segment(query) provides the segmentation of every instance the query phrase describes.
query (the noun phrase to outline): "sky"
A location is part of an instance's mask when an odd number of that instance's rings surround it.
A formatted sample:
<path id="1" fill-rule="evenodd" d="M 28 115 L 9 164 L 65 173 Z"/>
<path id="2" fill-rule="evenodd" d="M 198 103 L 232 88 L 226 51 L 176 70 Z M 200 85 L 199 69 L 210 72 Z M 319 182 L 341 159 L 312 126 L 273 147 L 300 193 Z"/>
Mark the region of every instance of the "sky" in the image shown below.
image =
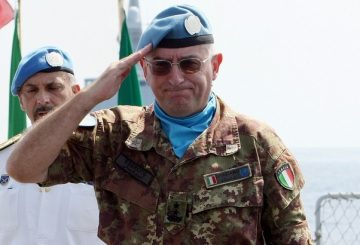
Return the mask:
<path id="1" fill-rule="evenodd" d="M 265 122 L 275 129 L 288 147 L 353 147 L 360 148 L 360 84 L 360 2 L 355 0 L 278 0 L 266 1 L 230 0 L 190 0 L 186 1 L 156 0 L 139 0 L 144 28 L 158 12 L 170 5 L 184 3 L 195 5 L 205 12 L 211 23 L 214 31 L 216 51 L 223 53 L 224 58 L 219 75 L 213 86 L 213 90 L 235 110 Z M 99 76 L 112 61 L 117 59 L 119 47 L 117 37 L 119 30 L 117 0 L 32 0 L 22 2 L 22 50 L 23 56 L 36 48 L 46 45 L 56 45 L 69 52 L 74 61 L 76 75 L 80 83 L 85 79 Z M 11 46 L 14 25 L 13 21 L 0 30 L 0 113 L 1 117 L 0 132 L 0 142 L 7 139 L 8 96 Z M 13 6 L 16 1 L 8 0 Z"/>

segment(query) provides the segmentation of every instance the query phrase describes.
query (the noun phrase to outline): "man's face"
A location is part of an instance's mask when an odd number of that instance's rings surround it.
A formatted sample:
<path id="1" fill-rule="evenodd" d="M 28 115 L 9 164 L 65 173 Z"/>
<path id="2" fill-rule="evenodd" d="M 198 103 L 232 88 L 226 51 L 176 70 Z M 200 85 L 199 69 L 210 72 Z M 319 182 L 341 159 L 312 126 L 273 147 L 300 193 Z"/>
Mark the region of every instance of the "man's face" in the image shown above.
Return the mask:
<path id="1" fill-rule="evenodd" d="M 18 94 L 22 110 L 25 112 L 31 121 L 33 123 L 73 96 L 79 91 L 79 86 L 71 82 L 72 75 L 65 72 L 60 71 L 56 72 L 46 73 L 41 72 L 34 75 L 27 80 L 23 85 L 20 90 Z"/>
<path id="2" fill-rule="evenodd" d="M 142 60 L 141 62 L 144 72 L 145 77 L 154 94 L 159 105 L 168 115 L 176 117 L 183 117 L 191 115 L 201 111 L 207 104 L 212 85 L 212 81 L 216 78 L 219 66 L 222 60 L 222 54 L 212 55 L 210 45 L 199 45 L 189 47 L 172 49 L 168 48 L 157 48 L 145 58 L 148 61 Z M 202 61 L 200 70 L 192 74 L 188 74 L 180 69 L 179 65 L 173 64 L 169 72 L 165 74 L 155 74 L 151 62 L 158 60 L 166 60 L 175 63 L 187 58 L 194 58 Z"/>

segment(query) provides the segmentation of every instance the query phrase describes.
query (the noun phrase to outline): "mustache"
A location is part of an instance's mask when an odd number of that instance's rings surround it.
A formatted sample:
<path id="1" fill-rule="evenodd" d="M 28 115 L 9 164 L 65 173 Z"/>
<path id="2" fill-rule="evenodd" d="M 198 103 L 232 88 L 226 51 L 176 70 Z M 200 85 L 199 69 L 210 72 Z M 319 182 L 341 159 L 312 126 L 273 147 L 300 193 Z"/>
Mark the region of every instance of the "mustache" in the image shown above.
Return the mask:
<path id="1" fill-rule="evenodd" d="M 42 113 L 46 112 L 45 113 L 52 111 L 54 108 L 54 106 L 46 105 L 41 105 L 37 107 L 36 107 L 34 111 L 34 114 Z"/>

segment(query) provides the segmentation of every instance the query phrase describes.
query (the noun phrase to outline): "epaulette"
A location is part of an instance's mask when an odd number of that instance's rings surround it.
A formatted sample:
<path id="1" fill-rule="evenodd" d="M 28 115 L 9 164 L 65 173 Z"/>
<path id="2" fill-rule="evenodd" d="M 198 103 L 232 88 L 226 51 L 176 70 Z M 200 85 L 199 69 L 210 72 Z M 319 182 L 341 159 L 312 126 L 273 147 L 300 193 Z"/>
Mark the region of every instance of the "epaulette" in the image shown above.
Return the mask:
<path id="1" fill-rule="evenodd" d="M 0 151 L 10 146 L 16 142 L 21 138 L 22 134 L 18 134 L 16 135 L 4 142 L 0 144 Z"/>

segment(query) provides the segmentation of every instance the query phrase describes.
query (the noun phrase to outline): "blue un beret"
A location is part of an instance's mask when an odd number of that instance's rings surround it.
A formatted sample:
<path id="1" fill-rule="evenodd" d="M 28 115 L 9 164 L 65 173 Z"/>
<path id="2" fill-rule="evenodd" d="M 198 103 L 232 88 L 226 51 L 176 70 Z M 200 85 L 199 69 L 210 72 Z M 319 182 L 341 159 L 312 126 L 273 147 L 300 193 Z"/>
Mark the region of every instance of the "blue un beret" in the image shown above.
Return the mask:
<path id="1" fill-rule="evenodd" d="M 32 76 L 39 72 L 45 72 L 64 71 L 69 73 L 74 74 L 72 62 L 68 54 L 59 48 L 50 46 L 46 46 L 38 49 L 29 54 L 22 59 L 19 64 L 17 68 L 16 72 L 12 81 L 11 89 L 12 95 L 17 95 L 23 84 Z"/>
<path id="2" fill-rule="evenodd" d="M 212 29 L 209 22 L 203 13 L 194 6 L 186 5 L 177 5 L 166 9 L 159 13 L 153 20 L 147 28 L 141 35 L 137 49 L 138 50 L 146 46 L 147 44 L 152 43 L 153 50 L 158 47 L 167 48 L 177 48 L 193 46 L 203 44 L 214 43 L 212 32 Z"/>

